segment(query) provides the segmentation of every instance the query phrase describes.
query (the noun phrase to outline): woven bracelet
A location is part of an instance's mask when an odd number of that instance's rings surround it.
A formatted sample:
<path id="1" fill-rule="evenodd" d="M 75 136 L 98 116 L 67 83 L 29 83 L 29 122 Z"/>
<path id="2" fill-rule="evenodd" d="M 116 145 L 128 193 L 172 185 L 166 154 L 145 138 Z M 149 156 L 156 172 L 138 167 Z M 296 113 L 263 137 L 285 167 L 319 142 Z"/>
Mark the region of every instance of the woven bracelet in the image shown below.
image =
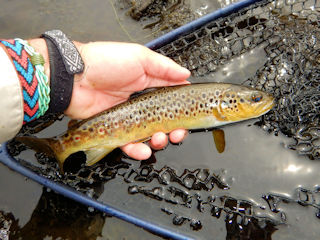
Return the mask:
<path id="1" fill-rule="evenodd" d="M 36 71 L 35 72 L 36 77 L 38 81 L 39 97 L 39 110 L 37 118 L 44 115 L 48 109 L 49 108 L 50 96 L 49 80 L 48 79 L 44 72 L 44 64 L 45 62 L 43 56 L 35 51 L 28 43 L 27 41 L 18 38 L 14 39 L 24 46 L 25 51 L 30 55 L 30 60 Z"/>
<path id="2" fill-rule="evenodd" d="M 45 113 L 48 108 L 48 98 L 49 94 L 48 93 L 50 90 L 48 86 L 48 79 L 44 73 L 43 66 L 43 62 L 37 53 L 24 41 L 13 39 L 8 40 L 0 40 L 0 41 L 6 48 L 8 53 L 12 59 L 14 65 L 16 69 L 20 82 L 22 88 L 22 92 L 24 100 L 24 120 L 23 124 L 31 121 L 41 116 Z M 35 59 L 31 59 L 29 55 L 30 50 Z M 32 62 L 35 63 L 35 68 L 32 63 Z"/>

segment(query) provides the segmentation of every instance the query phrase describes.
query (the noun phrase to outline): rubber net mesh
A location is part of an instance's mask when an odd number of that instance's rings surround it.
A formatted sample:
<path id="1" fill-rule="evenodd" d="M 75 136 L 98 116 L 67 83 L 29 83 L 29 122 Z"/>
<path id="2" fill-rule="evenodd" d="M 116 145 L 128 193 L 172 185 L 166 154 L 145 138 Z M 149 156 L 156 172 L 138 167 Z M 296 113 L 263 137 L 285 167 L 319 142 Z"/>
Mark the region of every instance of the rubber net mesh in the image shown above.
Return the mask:
<path id="1" fill-rule="evenodd" d="M 158 51 L 191 70 L 194 76 L 210 76 L 221 69 L 231 61 L 255 49 L 263 49 L 266 59 L 263 65 L 249 79 L 244 79 L 242 83 L 271 93 L 275 96 L 277 104 L 272 111 L 260 118 L 258 124 L 266 131 L 285 134 L 294 140 L 289 147 L 296 150 L 299 154 L 306 155 L 312 159 L 320 159 L 320 129 L 319 125 L 320 89 L 320 30 L 319 26 L 320 14 L 320 0 L 298 1 L 278 0 L 276 1 L 263 1 L 223 18 L 218 19 L 162 47 Z M 187 169 L 181 174 L 177 174 L 175 170 L 167 166 L 160 169 L 156 169 L 147 162 L 140 165 L 130 165 L 119 151 L 115 151 L 104 160 L 91 167 L 81 167 L 68 171 L 65 175 L 60 174 L 55 159 L 49 159 L 42 154 L 37 154 L 38 165 L 24 160 L 19 160 L 22 164 L 42 175 L 70 186 L 94 198 L 98 197 L 104 189 L 103 184 L 117 177 L 130 184 L 128 188 L 129 195 L 139 193 L 156 200 L 183 206 L 190 207 L 190 203 L 196 201 L 198 211 L 201 212 L 204 206 L 210 206 L 211 215 L 219 217 L 223 212 L 226 216 L 226 222 L 230 220 L 230 228 L 244 229 L 253 224 L 255 228 L 264 229 L 268 236 L 274 231 L 273 226 L 286 221 L 283 217 L 276 220 L 256 214 L 256 209 L 260 209 L 254 202 L 224 195 L 204 201 L 195 195 L 190 194 L 189 190 L 204 191 L 210 191 L 214 188 L 222 190 L 228 189 L 228 185 L 222 177 L 220 171 L 211 171 L 207 169 Z M 313 196 L 319 194 L 319 189 L 313 189 L 296 188 L 298 199 L 285 199 L 275 194 L 266 195 L 265 199 L 274 207 L 278 201 L 295 202 L 315 208 L 318 213 L 320 206 L 313 201 Z M 163 212 L 173 217 L 173 224 L 178 225 L 188 223 L 193 230 L 201 230 L 201 222 L 183 216 L 179 216 L 164 207 Z M 23 147 L 14 142 L 8 146 L 11 153 L 17 156 Z M 147 188 L 138 183 L 146 183 L 158 182 L 159 187 Z M 30 133 L 39 126 L 35 124 L 24 128 L 24 132 Z M 264 221 L 264 225 L 254 225 L 258 222 Z M 39 120 L 40 125 L 49 119 Z"/>

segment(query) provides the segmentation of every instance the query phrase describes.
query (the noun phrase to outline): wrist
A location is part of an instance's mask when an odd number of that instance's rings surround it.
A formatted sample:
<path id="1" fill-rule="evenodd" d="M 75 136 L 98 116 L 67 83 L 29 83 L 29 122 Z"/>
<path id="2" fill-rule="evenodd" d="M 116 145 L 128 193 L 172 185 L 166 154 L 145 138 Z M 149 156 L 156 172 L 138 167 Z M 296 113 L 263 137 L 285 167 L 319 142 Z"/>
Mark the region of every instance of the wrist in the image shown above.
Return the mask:
<path id="1" fill-rule="evenodd" d="M 81 57 L 85 65 L 86 66 L 87 66 L 86 64 L 83 48 L 86 44 L 84 43 L 79 42 L 75 41 L 72 41 L 75 46 L 80 54 Z M 83 80 L 84 75 L 86 70 L 84 68 L 84 71 L 79 73 L 74 74 L 74 82 L 77 82 L 81 80 L 82 78 Z"/>
<path id="2" fill-rule="evenodd" d="M 50 83 L 50 67 L 48 51 L 46 43 L 44 39 L 40 38 L 35 38 L 37 39 L 32 39 L 28 40 L 28 43 L 34 48 L 36 52 L 40 53 L 43 57 L 45 61 L 44 67 L 44 71 Z"/>

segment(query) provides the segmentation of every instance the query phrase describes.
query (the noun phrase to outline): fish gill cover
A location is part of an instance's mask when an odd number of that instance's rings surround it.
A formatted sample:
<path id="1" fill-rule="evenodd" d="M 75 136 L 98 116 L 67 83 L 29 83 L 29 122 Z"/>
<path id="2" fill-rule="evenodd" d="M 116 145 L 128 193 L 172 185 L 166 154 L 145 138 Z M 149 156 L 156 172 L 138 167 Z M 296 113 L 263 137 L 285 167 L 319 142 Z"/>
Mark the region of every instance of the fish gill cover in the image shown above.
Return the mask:
<path id="1" fill-rule="evenodd" d="M 268 132 L 276 134 L 283 134 L 293 140 L 287 147 L 313 160 L 320 160 L 320 118 L 319 114 L 320 100 L 320 0 L 267 0 L 258 3 L 226 17 L 220 18 L 156 50 L 191 70 L 193 77 L 217 78 L 225 69 L 229 70 L 236 65 L 232 62 L 240 63 L 243 58 L 249 58 L 251 53 L 259 55 L 263 60 L 251 74 L 246 73 L 243 83 L 270 93 L 276 98 L 277 103 L 274 109 L 260 119 L 256 124 Z M 134 196 L 140 195 L 162 204 L 161 212 L 172 219 L 172 223 L 177 226 L 189 226 L 190 230 L 200 232 L 207 223 L 200 220 L 202 214 L 208 214 L 216 219 L 223 219 L 225 223 L 226 239 L 238 238 L 271 239 L 271 235 L 281 224 L 286 224 L 290 212 L 285 206 L 296 205 L 308 207 L 314 214 L 315 218 L 320 218 L 320 189 L 316 186 L 298 187 L 292 190 L 290 196 L 267 192 L 261 197 L 266 201 L 268 208 L 264 208 L 254 201 L 232 193 L 232 186 L 224 176 L 225 172 L 219 168 L 214 170 L 203 168 L 186 169 L 181 173 L 177 173 L 182 170 L 167 166 L 157 168 L 153 165 L 154 157 L 140 165 L 129 161 L 116 150 L 103 161 L 91 167 L 72 168 L 64 175 L 59 174 L 58 167 L 55 161 L 46 157 L 42 154 L 36 154 L 40 166 L 21 159 L 22 163 L 40 174 L 68 185 L 94 198 L 99 198 L 104 192 L 104 184 L 116 179 L 128 184 L 128 194 Z M 140 14 L 134 8 L 131 12 L 136 19 L 140 19 L 148 8 L 162 1 L 150 1 L 149 6 L 140 6 Z M 20 151 L 17 144 L 10 144 L 12 154 L 17 155 Z M 158 24 L 163 27 L 160 21 L 153 24 L 153 28 Z M 217 233 L 217 239 L 222 236 Z M 224 74 L 225 79 L 229 74 Z M 81 154 L 76 158 L 82 158 Z M 172 5 L 175 10 L 177 6 Z"/>

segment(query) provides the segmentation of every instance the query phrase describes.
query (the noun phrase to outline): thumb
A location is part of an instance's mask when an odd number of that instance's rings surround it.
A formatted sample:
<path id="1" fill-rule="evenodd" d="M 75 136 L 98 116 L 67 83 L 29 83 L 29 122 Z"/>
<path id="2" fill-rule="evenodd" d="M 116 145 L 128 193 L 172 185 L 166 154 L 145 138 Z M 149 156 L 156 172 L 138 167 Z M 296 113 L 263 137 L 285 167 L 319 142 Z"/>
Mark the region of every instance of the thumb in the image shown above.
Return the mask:
<path id="1" fill-rule="evenodd" d="M 189 70 L 181 66 L 169 58 L 153 51 L 147 48 L 145 48 L 147 52 L 145 56 L 147 56 L 141 60 L 141 65 L 143 66 L 144 70 L 148 76 L 153 78 L 164 79 L 168 81 L 175 81 L 173 82 L 185 81 L 191 74 Z"/>

